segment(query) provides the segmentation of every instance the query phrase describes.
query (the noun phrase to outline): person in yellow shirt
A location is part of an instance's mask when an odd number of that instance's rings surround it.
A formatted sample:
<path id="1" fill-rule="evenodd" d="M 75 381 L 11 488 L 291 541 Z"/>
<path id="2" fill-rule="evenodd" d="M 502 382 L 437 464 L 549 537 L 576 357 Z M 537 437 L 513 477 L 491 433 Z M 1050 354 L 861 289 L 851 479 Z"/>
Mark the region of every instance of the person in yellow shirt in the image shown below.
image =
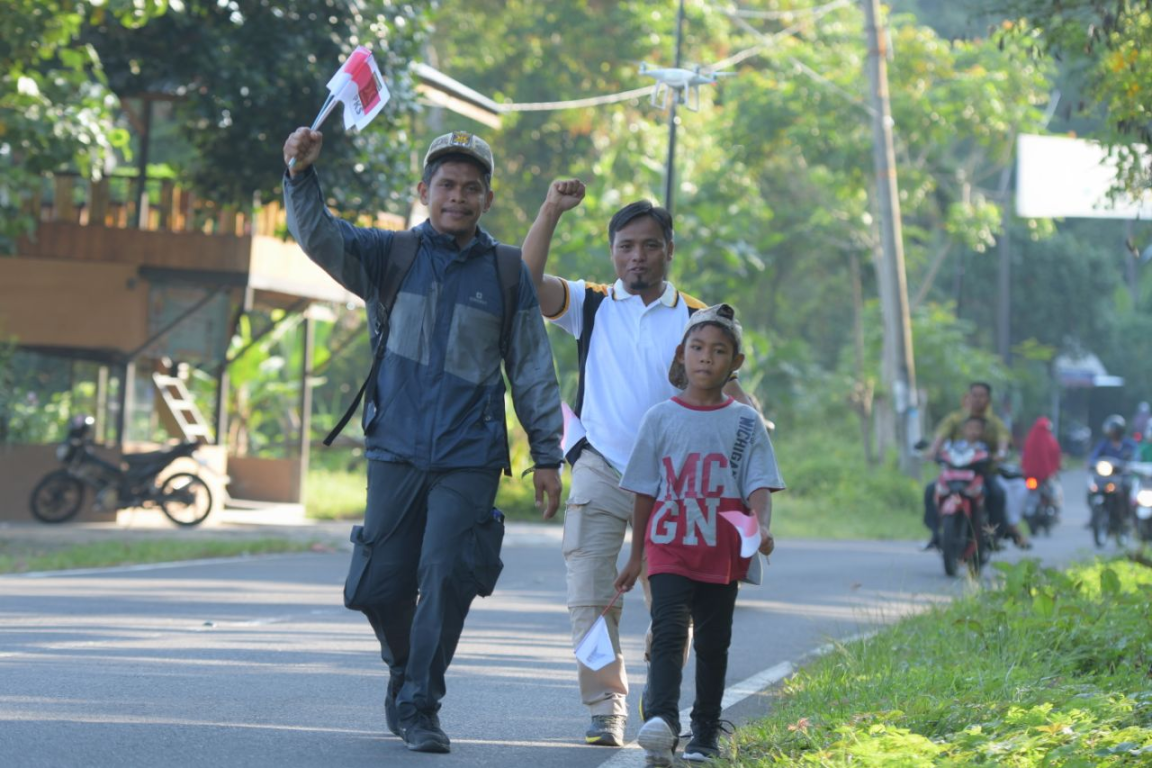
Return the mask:
<path id="1" fill-rule="evenodd" d="M 1010 432 L 1004 424 L 991 410 L 991 384 L 979 381 L 971 383 L 964 399 L 964 407 L 948 415 L 938 425 L 928 456 L 934 459 L 945 441 L 961 439 L 965 422 L 974 416 L 983 420 L 983 430 L 980 440 L 992 449 L 994 461 L 989 465 L 989 473 L 985 480 L 985 503 L 989 521 L 998 530 L 1004 530 L 1020 548 L 1026 549 L 1031 546 L 1017 527 L 1005 518 L 1005 492 L 995 472 L 996 462 L 1005 458 L 1010 442 Z M 931 533 L 931 537 L 925 549 L 935 549 L 939 547 L 939 518 L 935 502 L 935 480 L 926 485 L 924 496 L 924 523 Z"/>

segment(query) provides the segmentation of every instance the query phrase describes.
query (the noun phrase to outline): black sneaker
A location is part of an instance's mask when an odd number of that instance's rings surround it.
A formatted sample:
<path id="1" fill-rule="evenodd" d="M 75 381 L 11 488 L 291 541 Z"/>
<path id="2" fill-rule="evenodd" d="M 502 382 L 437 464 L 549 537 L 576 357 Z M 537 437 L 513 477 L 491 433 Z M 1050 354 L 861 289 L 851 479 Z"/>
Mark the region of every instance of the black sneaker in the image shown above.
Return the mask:
<path id="1" fill-rule="evenodd" d="M 637 742 L 645 751 L 645 767 L 653 766 L 663 768 L 674 766 L 674 752 L 678 742 L 678 737 L 670 725 L 664 718 L 656 716 L 644 723 L 637 736 Z"/>
<path id="2" fill-rule="evenodd" d="M 708 721 L 693 721 L 691 726 L 692 736 L 683 753 L 683 757 L 686 761 L 699 762 L 706 762 L 720 757 L 719 741 L 721 733 L 730 734 L 734 732 L 733 724 L 725 720 L 712 720 Z"/>
<path id="3" fill-rule="evenodd" d="M 392 734 L 403 739 L 403 734 L 400 726 L 396 703 L 396 698 L 403 682 L 401 679 L 393 677 L 389 682 L 384 703 L 384 707 L 386 726 Z"/>
<path id="4" fill-rule="evenodd" d="M 590 728 L 587 730 L 585 738 L 587 744 L 594 745 L 620 747 L 624 745 L 624 733 L 626 717 L 622 715 L 593 715 Z"/>
<path id="5" fill-rule="evenodd" d="M 411 724 L 404 728 L 403 737 L 407 747 L 411 751 L 429 753 L 450 753 L 450 740 L 444 731 L 440 728 L 439 719 L 436 715 L 430 715 L 423 713 L 419 713 Z"/>
<path id="6" fill-rule="evenodd" d="M 940 550 L 940 542 L 938 536 L 933 535 L 927 543 L 922 547 L 922 551 Z"/>

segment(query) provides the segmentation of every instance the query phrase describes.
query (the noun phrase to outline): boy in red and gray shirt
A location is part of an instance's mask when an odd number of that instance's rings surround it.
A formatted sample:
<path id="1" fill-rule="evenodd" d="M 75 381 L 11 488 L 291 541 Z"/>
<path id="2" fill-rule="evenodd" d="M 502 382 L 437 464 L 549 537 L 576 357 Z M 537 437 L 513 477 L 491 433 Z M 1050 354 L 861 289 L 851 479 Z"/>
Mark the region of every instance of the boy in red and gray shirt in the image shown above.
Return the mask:
<path id="1" fill-rule="evenodd" d="M 751 558 L 740 555 L 769 554 L 775 545 L 770 531 L 772 492 L 784 489 L 770 440 L 758 412 L 722 393 L 725 382 L 742 365 L 741 328 L 730 305 L 722 304 L 696 312 L 689 321 L 669 374 L 670 381 L 685 392 L 648 410 L 620 486 L 636 494 L 630 559 L 616 582 L 617 589 L 631 589 L 639 575 L 646 554 L 651 591 L 652 649 L 648 683 L 642 710 L 646 719 L 637 739 L 646 752 L 646 765 L 671 767 L 680 729 L 678 714 L 683 655 L 690 625 L 695 627 L 696 697 L 691 715 L 692 738 L 683 753 L 686 760 L 705 761 L 719 756 L 720 717 L 738 581 L 747 575 Z"/>

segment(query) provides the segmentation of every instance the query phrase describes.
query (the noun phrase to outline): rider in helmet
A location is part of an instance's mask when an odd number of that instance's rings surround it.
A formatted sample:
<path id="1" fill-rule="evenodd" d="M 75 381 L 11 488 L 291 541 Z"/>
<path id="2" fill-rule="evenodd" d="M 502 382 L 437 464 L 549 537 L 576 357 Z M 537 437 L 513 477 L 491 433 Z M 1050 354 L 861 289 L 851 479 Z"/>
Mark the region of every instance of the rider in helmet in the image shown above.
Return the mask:
<path id="1" fill-rule="evenodd" d="M 1091 453 L 1088 462 L 1091 467 L 1101 458 L 1111 458 L 1126 461 L 1134 459 L 1138 451 L 1137 443 L 1126 435 L 1126 422 L 1122 416 L 1114 414 L 1107 417 L 1102 424 L 1103 439 L 1097 444 Z"/>

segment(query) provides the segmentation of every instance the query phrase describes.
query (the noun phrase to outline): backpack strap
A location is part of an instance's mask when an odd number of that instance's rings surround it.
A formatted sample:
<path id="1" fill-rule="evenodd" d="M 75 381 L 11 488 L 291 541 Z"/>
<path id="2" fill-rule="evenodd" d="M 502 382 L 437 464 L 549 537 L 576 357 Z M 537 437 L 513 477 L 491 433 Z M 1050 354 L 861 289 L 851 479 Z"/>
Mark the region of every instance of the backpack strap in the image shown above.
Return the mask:
<path id="1" fill-rule="evenodd" d="M 495 253 L 497 277 L 501 288 L 503 314 L 501 320 L 501 328 L 499 347 L 502 359 L 506 361 L 511 345 L 512 328 L 519 301 L 519 287 L 521 272 L 521 252 L 519 248 L 503 244 L 497 244 Z M 505 476 L 511 476 L 511 465 L 509 440 L 506 427 L 505 432 L 505 450 L 506 466 L 504 472 Z"/>
<path id="2" fill-rule="evenodd" d="M 502 359 L 507 357 L 510 348 L 513 322 L 518 307 L 522 257 L 520 249 L 510 245 L 496 244 L 496 267 L 503 300 L 503 310 L 500 339 L 500 350 Z"/>
<path id="3" fill-rule="evenodd" d="M 420 243 L 420 236 L 412 230 L 403 230 L 393 234 L 379 286 L 376 336 L 377 340 L 370 372 L 349 407 L 336 425 L 323 441 L 324 445 L 330 446 L 356 412 L 363 398 L 366 403 L 373 402 L 380 367 L 386 348 L 390 326 L 390 315 L 404 279 L 415 260 Z"/>

